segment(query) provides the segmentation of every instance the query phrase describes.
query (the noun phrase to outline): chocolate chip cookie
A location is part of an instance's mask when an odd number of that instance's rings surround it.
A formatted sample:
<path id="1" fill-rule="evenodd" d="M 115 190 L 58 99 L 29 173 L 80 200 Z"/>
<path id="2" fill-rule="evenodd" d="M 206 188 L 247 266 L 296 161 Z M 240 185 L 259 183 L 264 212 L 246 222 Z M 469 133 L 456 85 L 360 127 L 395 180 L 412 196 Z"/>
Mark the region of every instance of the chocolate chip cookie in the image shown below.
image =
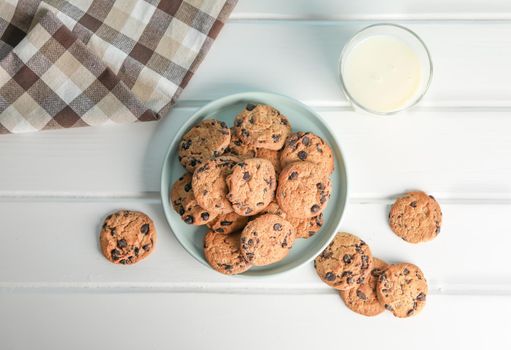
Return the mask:
<path id="1" fill-rule="evenodd" d="M 245 216 L 255 215 L 263 210 L 274 198 L 274 194 L 276 186 L 276 178 L 273 166 L 268 160 L 256 158 L 247 159 L 237 164 L 233 167 L 232 173 L 227 179 L 227 184 L 229 188 L 229 192 L 227 198 L 231 201 L 234 211 L 240 215 Z"/>
<path id="2" fill-rule="evenodd" d="M 286 257 L 294 242 L 295 238 L 295 232 L 291 224 L 284 219 L 274 214 L 265 214 L 248 223 L 241 233 L 241 251 L 244 258 L 256 266 L 268 265 L 281 260 Z"/>
<path id="3" fill-rule="evenodd" d="M 442 213 L 438 202 L 432 197 L 423 192 L 410 192 L 396 200 L 391 209 L 389 215 L 389 224 L 394 233 L 406 241 L 412 243 L 417 243 L 429 241 L 436 237 L 440 231 L 442 220 Z"/>
<path id="4" fill-rule="evenodd" d="M 116 264 L 134 264 L 148 256 L 154 249 L 157 236 L 155 227 L 153 221 L 145 214 L 141 212 L 125 210 L 121 210 L 106 217 L 100 233 L 100 244 L 103 255 L 110 261 Z"/>
<path id="5" fill-rule="evenodd" d="M 341 297 L 348 308 L 357 313 L 367 316 L 374 316 L 382 313 L 385 309 L 384 307 L 377 298 L 376 287 L 377 281 L 379 277 L 386 269 L 390 265 L 379 259 L 373 257 L 373 266 L 369 274 L 364 283 L 354 288 L 348 289 L 350 290 L 339 291 Z"/>
<path id="6" fill-rule="evenodd" d="M 328 144 L 320 137 L 310 132 L 298 132 L 293 134 L 287 139 L 284 147 L 281 152 L 280 158 L 281 166 L 284 167 L 293 162 L 300 161 L 309 161 L 321 166 L 327 174 L 331 174 L 334 169 L 334 159 L 332 151 Z"/>
<path id="7" fill-rule="evenodd" d="M 407 263 L 393 264 L 385 270 L 378 278 L 376 289 L 378 298 L 385 308 L 393 313 L 397 317 L 408 317 L 418 314 L 423 308 L 425 304 L 428 291 L 428 287 L 427 282 L 422 272 L 417 266 Z"/>
<path id="8" fill-rule="evenodd" d="M 322 213 L 317 216 L 309 218 L 301 219 L 288 216 L 286 218 L 292 225 L 296 229 L 296 238 L 302 238 L 306 239 L 311 237 L 319 231 L 324 223 L 323 215 Z"/>
<path id="9" fill-rule="evenodd" d="M 206 224 L 215 218 L 215 215 L 202 207 L 198 204 L 192 189 L 192 174 L 186 173 L 176 181 L 172 187 L 170 195 L 171 202 L 175 211 L 181 216 L 181 218 L 185 223 L 195 225 L 202 225 Z"/>
<path id="10" fill-rule="evenodd" d="M 267 105 L 261 105 L 247 104 L 244 110 L 235 117 L 234 127 L 237 135 L 244 143 L 251 144 L 258 148 L 266 148 L 274 150 L 280 150 L 283 146 L 286 139 L 291 131 L 291 127 L 287 118 L 276 109 Z"/>
<path id="11" fill-rule="evenodd" d="M 315 260 L 314 264 L 319 277 L 328 285 L 339 290 L 345 290 L 353 288 L 364 283 L 372 268 L 372 254 L 367 244 L 359 238 L 348 233 L 337 233 L 334 239 L 320 255 Z"/>
<path id="12" fill-rule="evenodd" d="M 230 142 L 231 134 L 230 130 L 225 122 L 220 121 L 213 119 L 205 119 L 190 129 L 183 137 L 180 143 L 178 151 L 180 163 L 192 174 L 196 168 L 207 160 L 213 157 L 220 156 L 224 151 Z"/>
<path id="13" fill-rule="evenodd" d="M 331 191 L 331 183 L 328 176 L 319 165 L 307 161 L 291 163 L 283 169 L 279 177 L 279 183 L 276 194 L 276 198 L 279 205 L 288 215 L 297 218 L 307 218 L 319 215 L 325 208 L 330 197 Z"/>
<path id="14" fill-rule="evenodd" d="M 240 234 L 238 233 L 227 235 L 210 231 L 204 236 L 204 254 L 207 261 L 213 269 L 221 273 L 229 275 L 238 274 L 247 271 L 252 265 L 243 258 L 240 251 Z"/>
<path id="15" fill-rule="evenodd" d="M 272 150 L 263 148 L 259 148 L 256 150 L 256 154 L 257 158 L 260 158 L 265 159 L 270 161 L 274 167 L 277 176 L 279 175 L 281 171 L 280 158 L 280 151 Z"/>
<path id="16" fill-rule="evenodd" d="M 192 179 L 192 189 L 198 204 L 215 215 L 226 214 L 233 211 L 231 204 L 226 197 L 228 190 L 225 177 L 231 174 L 234 166 L 239 162 L 239 158 L 228 156 L 219 156 L 219 157 L 205 161 L 205 163 L 195 169 Z"/>
<path id="17" fill-rule="evenodd" d="M 234 232 L 239 231 L 245 227 L 247 223 L 249 218 L 246 216 L 241 216 L 234 212 L 220 215 L 213 220 L 207 224 L 210 229 L 216 233 L 229 234 Z"/>
<path id="18" fill-rule="evenodd" d="M 243 142 L 236 134 L 235 130 L 231 127 L 231 140 L 228 146 L 225 150 L 225 155 L 232 155 L 244 159 L 252 158 L 256 157 L 256 147 L 250 144 Z"/>

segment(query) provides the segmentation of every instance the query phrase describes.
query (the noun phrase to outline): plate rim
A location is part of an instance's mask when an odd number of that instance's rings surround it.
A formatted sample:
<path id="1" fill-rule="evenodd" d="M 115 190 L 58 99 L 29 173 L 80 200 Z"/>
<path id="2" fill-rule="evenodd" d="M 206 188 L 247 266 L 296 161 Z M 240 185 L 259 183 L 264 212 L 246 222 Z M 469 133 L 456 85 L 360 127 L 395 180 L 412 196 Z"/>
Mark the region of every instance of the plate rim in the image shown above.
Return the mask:
<path id="1" fill-rule="evenodd" d="M 302 102 L 294 98 L 282 94 L 263 91 L 250 91 L 226 95 L 216 99 L 212 100 L 199 108 L 191 115 L 185 123 L 179 127 L 176 133 L 176 137 L 171 141 L 168 147 L 163 160 L 160 173 L 160 194 L 163 211 L 169 228 L 176 239 L 184 250 L 203 266 L 207 266 L 207 269 L 218 273 L 206 262 L 200 259 L 187 248 L 182 240 L 174 231 L 170 218 L 171 208 L 168 190 L 164 183 L 164 174 L 168 165 L 170 154 L 175 144 L 179 142 L 179 137 L 204 111 L 214 105 L 225 106 L 229 104 L 224 101 L 239 99 L 258 99 L 253 96 L 273 97 L 274 96 L 286 100 L 306 110 L 319 120 L 329 131 L 340 153 L 345 175 L 346 193 L 342 204 L 344 208 L 339 220 L 331 235 L 320 248 L 317 253 L 298 264 L 289 268 L 280 269 L 275 271 L 267 271 L 262 274 L 253 274 L 221 275 L 238 278 L 266 278 L 284 274 L 295 270 L 309 263 L 319 255 L 331 242 L 339 230 L 346 215 L 348 208 L 348 201 L 350 196 L 349 175 L 348 163 L 345 152 L 340 143 L 335 133 L 330 128 L 323 118 L 314 110 Z"/>

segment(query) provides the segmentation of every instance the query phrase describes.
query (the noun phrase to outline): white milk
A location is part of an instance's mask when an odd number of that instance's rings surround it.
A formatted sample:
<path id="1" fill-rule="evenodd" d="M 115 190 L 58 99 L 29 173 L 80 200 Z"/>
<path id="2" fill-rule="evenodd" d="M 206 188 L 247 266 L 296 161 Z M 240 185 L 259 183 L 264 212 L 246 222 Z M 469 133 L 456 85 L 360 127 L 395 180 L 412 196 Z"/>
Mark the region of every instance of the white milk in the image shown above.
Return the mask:
<path id="1" fill-rule="evenodd" d="M 345 87 L 354 100 L 360 105 L 370 110 L 383 113 L 396 111 L 408 105 L 416 98 L 423 79 L 420 60 L 415 51 L 402 41 L 391 36 L 383 35 L 374 35 L 363 40 L 351 49 L 347 54 L 342 70 Z"/>

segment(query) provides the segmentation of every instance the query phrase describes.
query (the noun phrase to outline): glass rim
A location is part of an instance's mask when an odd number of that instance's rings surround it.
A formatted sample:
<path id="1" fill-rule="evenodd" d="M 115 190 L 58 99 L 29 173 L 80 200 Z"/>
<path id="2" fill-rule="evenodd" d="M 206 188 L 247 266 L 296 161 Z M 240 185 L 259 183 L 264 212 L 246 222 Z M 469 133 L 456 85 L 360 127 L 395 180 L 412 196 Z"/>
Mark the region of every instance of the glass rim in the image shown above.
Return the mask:
<path id="1" fill-rule="evenodd" d="M 429 89 L 433 75 L 433 64 L 430 52 L 428 48 L 424 42 L 415 32 L 404 26 L 392 23 L 376 23 L 365 27 L 355 33 L 345 44 L 340 55 L 338 65 L 338 73 L 343 93 L 351 104 L 362 110 L 371 114 L 383 116 L 393 115 L 411 108 L 415 106 L 424 96 Z M 429 76 L 427 81 L 420 94 L 409 104 L 396 110 L 386 112 L 376 111 L 366 107 L 361 104 L 351 95 L 346 86 L 342 72 L 343 63 L 347 53 L 347 49 L 359 35 L 368 30 L 375 27 L 392 27 L 406 32 L 416 39 L 424 50 L 426 54 L 429 65 Z"/>

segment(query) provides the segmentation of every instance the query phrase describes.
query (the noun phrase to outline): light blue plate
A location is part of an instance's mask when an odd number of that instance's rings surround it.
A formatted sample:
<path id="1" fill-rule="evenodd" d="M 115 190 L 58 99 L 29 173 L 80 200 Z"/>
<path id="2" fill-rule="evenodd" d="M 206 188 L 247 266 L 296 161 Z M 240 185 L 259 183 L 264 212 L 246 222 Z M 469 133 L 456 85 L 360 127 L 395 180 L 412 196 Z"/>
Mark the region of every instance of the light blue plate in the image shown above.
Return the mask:
<path id="1" fill-rule="evenodd" d="M 289 119 L 294 131 L 310 131 L 322 137 L 332 148 L 335 158 L 335 171 L 332 177 L 332 196 L 324 213 L 325 222 L 321 230 L 310 239 L 297 239 L 289 254 L 284 260 L 267 266 L 254 267 L 241 275 L 251 277 L 273 275 L 294 269 L 312 260 L 323 250 L 333 237 L 339 228 L 345 209 L 348 196 L 348 186 L 346 164 L 340 147 L 335 137 L 319 115 L 300 102 L 285 96 L 270 93 L 256 92 L 248 92 L 227 96 L 219 99 L 208 104 L 192 115 L 179 131 L 170 146 L 163 163 L 161 179 L 161 197 L 165 214 L 172 231 L 180 243 L 192 256 L 205 265 L 209 266 L 203 255 L 203 238 L 208 228 L 204 226 L 193 226 L 184 223 L 173 209 L 169 199 L 169 191 L 172 185 L 185 171 L 179 162 L 177 149 L 181 139 L 185 132 L 200 121 L 207 118 L 213 118 L 224 121 L 231 127 L 235 116 L 243 109 L 247 103 L 258 104 L 267 104 L 276 108 Z"/>

